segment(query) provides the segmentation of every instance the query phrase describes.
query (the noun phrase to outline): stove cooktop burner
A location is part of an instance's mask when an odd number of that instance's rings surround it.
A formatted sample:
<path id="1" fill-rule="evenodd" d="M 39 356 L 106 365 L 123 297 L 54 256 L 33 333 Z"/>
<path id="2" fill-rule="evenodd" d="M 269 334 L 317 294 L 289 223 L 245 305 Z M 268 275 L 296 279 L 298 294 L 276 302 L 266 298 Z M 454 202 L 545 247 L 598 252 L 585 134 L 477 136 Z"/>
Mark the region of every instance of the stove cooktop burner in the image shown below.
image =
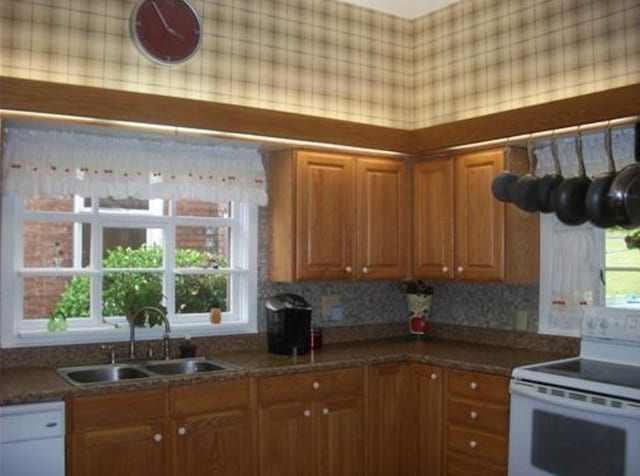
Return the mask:
<path id="1" fill-rule="evenodd" d="M 557 375 L 572 378 L 613 385 L 640 389 L 640 366 L 624 365 L 619 364 L 586 359 L 577 358 L 575 359 L 529 367 L 530 371 Z"/>

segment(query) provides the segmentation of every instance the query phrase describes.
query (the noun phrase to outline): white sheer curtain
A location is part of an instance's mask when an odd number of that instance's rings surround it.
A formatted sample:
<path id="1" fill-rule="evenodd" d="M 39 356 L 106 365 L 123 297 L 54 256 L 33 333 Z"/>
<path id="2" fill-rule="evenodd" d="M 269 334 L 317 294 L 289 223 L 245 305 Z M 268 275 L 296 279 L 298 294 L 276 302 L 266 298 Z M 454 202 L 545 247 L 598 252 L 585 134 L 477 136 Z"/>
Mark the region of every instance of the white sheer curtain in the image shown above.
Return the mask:
<path id="1" fill-rule="evenodd" d="M 265 173 L 260 155 L 255 149 L 188 143 L 167 138 L 146 138 L 122 137 L 73 131 L 44 130 L 17 128 L 8 128 L 5 136 L 2 193 L 97 196 L 119 198 L 134 197 L 142 199 L 185 199 L 216 202 L 237 201 L 266 205 L 267 199 Z"/>
<path id="2" fill-rule="evenodd" d="M 579 335 L 582 317 L 586 308 L 595 305 L 604 305 L 603 289 L 600 273 L 604 265 L 604 231 L 588 224 L 577 226 L 565 226 L 552 214 L 540 214 L 541 232 L 539 331 L 545 333 L 572 335 Z M 605 131 L 583 133 L 582 151 L 587 175 L 591 176 L 608 170 L 608 162 L 604 143 Z M 612 149 L 617 170 L 634 161 L 635 131 L 633 126 L 612 128 Z M 578 176 L 578 162 L 575 146 L 575 138 L 558 139 L 559 159 L 564 177 Z M 553 159 L 550 140 L 536 142 L 535 148 L 538 161 L 537 176 L 554 172 Z"/>
<path id="3" fill-rule="evenodd" d="M 541 215 L 541 265 L 540 272 L 539 331 L 545 333 L 575 335 L 579 334 L 583 312 L 589 307 L 602 303 L 602 290 L 600 273 L 603 265 L 603 231 L 588 224 L 577 226 L 565 226 L 553 214 Z"/>

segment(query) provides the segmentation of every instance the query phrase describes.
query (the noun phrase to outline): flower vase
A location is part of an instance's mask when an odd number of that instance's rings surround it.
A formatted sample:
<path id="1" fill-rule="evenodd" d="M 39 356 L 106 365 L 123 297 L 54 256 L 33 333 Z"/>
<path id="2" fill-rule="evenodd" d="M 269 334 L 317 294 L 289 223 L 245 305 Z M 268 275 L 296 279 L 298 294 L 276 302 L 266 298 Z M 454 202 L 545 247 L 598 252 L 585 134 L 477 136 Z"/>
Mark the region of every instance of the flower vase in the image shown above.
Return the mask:
<path id="1" fill-rule="evenodd" d="M 425 294 L 407 294 L 408 307 L 411 312 L 410 323 L 410 333 L 413 338 L 424 339 L 430 329 L 430 322 L 428 321 L 431 311 L 432 296 Z"/>

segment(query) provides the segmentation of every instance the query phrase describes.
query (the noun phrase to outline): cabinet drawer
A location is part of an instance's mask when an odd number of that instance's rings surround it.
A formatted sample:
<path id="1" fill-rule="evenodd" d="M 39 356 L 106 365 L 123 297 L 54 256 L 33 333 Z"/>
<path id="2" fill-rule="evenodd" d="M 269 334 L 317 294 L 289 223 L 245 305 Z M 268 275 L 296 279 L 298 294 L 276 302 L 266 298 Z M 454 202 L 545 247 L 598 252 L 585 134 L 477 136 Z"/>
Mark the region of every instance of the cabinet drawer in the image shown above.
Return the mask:
<path id="1" fill-rule="evenodd" d="M 170 388 L 169 393 L 169 399 L 170 411 L 172 416 L 182 416 L 203 413 L 211 411 L 233 408 L 249 407 L 251 404 L 251 382 L 247 379 L 243 380 L 229 381 Z"/>
<path id="2" fill-rule="evenodd" d="M 447 455 L 446 476 L 507 476 L 507 467 L 505 466 L 495 465 L 480 461 L 463 457 L 457 454 L 449 453 Z"/>
<path id="3" fill-rule="evenodd" d="M 266 378 L 261 379 L 258 384 L 258 395 L 261 403 L 278 402 L 314 398 L 343 393 L 348 394 L 359 393 L 363 392 L 363 368 L 353 368 L 340 370 L 323 372 L 317 372 Z"/>
<path id="4" fill-rule="evenodd" d="M 470 399 L 474 399 L 501 404 L 508 405 L 509 401 L 508 382 L 508 378 L 504 377 L 479 373 L 453 370 L 447 371 L 447 387 L 449 395 Z"/>
<path id="5" fill-rule="evenodd" d="M 464 428 L 449 425 L 447 429 L 447 444 L 449 450 L 465 454 L 477 460 L 481 460 L 490 462 L 494 464 L 503 465 L 507 465 L 508 443 L 508 437 L 497 436 Z"/>
<path id="6" fill-rule="evenodd" d="M 165 390 L 151 390 L 149 391 L 139 391 L 123 393 L 117 393 L 73 398 L 69 409 L 70 415 L 69 421 L 73 430 L 80 430 L 84 429 L 152 419 L 161 418 L 165 416 Z"/>
<path id="7" fill-rule="evenodd" d="M 449 398 L 447 414 L 448 422 L 460 426 L 464 426 L 473 430 L 479 430 L 495 434 L 498 436 L 504 436 L 508 435 L 509 415 L 508 407 L 501 405 L 495 405 L 483 404 L 477 401 L 463 400 Z"/>

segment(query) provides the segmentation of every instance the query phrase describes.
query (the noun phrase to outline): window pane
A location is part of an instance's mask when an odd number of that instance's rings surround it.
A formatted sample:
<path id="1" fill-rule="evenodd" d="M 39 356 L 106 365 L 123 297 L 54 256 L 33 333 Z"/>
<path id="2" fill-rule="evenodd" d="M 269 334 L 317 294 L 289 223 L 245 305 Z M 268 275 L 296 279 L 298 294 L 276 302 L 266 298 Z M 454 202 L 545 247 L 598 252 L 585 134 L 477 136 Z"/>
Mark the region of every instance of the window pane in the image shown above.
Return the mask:
<path id="1" fill-rule="evenodd" d="M 130 313 L 147 306 L 159 307 L 163 305 L 163 282 L 162 275 L 158 273 L 113 273 L 105 272 L 103 279 L 103 316 L 126 316 Z"/>
<path id="2" fill-rule="evenodd" d="M 26 221 L 24 224 L 24 267 L 73 267 L 74 248 L 73 235 L 74 223 L 70 221 L 60 222 L 46 222 Z M 84 258 L 88 263 L 88 248 L 87 253 Z"/>
<path id="3" fill-rule="evenodd" d="M 228 202 L 217 203 L 188 200 L 178 200 L 176 208 L 178 216 L 214 217 L 221 218 L 225 218 L 230 216 L 230 203 Z"/>
<path id="4" fill-rule="evenodd" d="M 640 309 L 640 249 L 629 249 L 624 238 L 630 234 L 630 230 L 614 229 L 606 230 L 606 253 L 605 257 L 606 269 L 605 275 L 606 305 L 610 306 L 634 308 Z M 619 271 L 615 268 L 626 268 Z"/>
<path id="5" fill-rule="evenodd" d="M 607 229 L 605 234 L 606 242 L 606 268 L 619 267 L 632 267 L 640 269 L 640 250 L 627 248 L 625 237 L 629 234 L 629 230 Z"/>
<path id="6" fill-rule="evenodd" d="M 33 195 L 24 198 L 24 206 L 25 210 L 38 211 L 50 211 L 69 212 L 73 212 L 74 208 L 74 201 L 72 196 L 37 195 Z"/>
<path id="7" fill-rule="evenodd" d="M 163 261 L 162 245 L 163 241 L 163 233 L 161 229 L 143 228 L 112 228 L 103 228 L 103 267 L 108 268 L 153 268 L 162 267 Z"/>
<path id="8" fill-rule="evenodd" d="M 149 210 L 149 200 L 142 200 L 131 197 L 124 199 L 116 199 L 112 197 L 99 198 L 99 209 L 109 209 L 110 211 L 123 210 Z M 90 206 L 90 203 L 85 202 L 85 206 Z"/>
<path id="9" fill-rule="evenodd" d="M 176 277 L 175 291 L 176 301 L 176 314 L 197 313 L 207 313 L 213 308 L 219 308 L 224 312 L 229 310 L 227 306 L 229 291 L 229 277 L 225 275 L 180 275 Z"/>
<path id="10" fill-rule="evenodd" d="M 640 309 L 640 271 L 636 272 L 632 271 L 613 271 L 607 270 L 605 275 L 606 289 L 606 305 L 610 306 L 634 308 Z"/>
<path id="11" fill-rule="evenodd" d="M 45 318 L 52 314 L 60 314 L 68 318 L 89 316 L 89 278 L 80 276 L 72 277 L 29 277 L 24 279 L 24 293 L 23 310 L 25 319 L 40 319 Z"/>
<path id="12" fill-rule="evenodd" d="M 179 268 L 199 267 L 204 268 L 225 268 L 229 266 L 230 246 L 230 228 L 224 227 L 182 226 L 176 227 L 176 261 L 175 266 Z"/>

